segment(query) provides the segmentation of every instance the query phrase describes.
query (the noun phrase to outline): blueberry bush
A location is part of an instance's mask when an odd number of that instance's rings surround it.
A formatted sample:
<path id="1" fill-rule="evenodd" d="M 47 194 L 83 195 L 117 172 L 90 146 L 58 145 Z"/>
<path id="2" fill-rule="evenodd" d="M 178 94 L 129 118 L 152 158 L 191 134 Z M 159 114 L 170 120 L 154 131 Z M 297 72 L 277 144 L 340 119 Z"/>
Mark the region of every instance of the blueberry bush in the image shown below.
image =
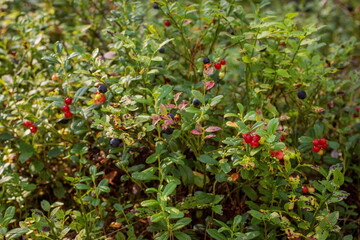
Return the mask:
<path id="1" fill-rule="evenodd" d="M 360 31 L 360 3 L 355 0 L 329 1 L 233 0 L 135 0 L 77 0 L 25 1 L 0 0 L 0 157 L 0 239 L 180 239 L 213 239 L 217 240 L 284 239 L 294 240 L 359 239 L 360 181 L 360 99 Z"/>

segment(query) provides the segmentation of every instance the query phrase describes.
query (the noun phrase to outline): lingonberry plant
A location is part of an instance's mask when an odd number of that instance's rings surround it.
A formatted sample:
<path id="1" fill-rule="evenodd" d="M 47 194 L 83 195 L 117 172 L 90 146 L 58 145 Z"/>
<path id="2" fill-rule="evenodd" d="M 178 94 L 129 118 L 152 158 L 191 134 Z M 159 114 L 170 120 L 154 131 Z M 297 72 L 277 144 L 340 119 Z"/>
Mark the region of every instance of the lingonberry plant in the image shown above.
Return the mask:
<path id="1" fill-rule="evenodd" d="M 356 1 L 205 0 L 193 1 L 183 0 L 131 1 L 87 0 L 67 1 L 33 1 L 25 4 L 18 1 L 5 1 L 1 7 L 0 22 L 0 124 L 0 237 L 6 239 L 180 239 L 293 239 L 356 239 L 359 235 L 359 168 L 360 144 L 359 101 L 360 77 L 358 52 L 360 4 Z"/>

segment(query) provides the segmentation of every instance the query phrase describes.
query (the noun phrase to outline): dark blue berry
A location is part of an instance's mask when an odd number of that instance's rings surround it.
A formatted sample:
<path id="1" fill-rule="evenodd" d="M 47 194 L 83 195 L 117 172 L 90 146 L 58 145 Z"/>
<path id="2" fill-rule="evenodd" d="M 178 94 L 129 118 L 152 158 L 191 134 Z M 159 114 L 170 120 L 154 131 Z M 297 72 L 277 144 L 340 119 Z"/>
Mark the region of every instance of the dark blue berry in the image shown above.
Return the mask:
<path id="1" fill-rule="evenodd" d="M 297 94 L 297 97 L 300 99 L 305 99 L 307 96 L 306 92 L 303 90 L 299 90 Z"/>
<path id="2" fill-rule="evenodd" d="M 50 232 L 50 227 L 48 226 L 44 226 L 43 228 L 42 226 L 42 231 L 46 232 Z"/>
<path id="3" fill-rule="evenodd" d="M 160 53 L 165 53 L 165 48 L 163 47 L 162 46 L 159 50 Z"/>
<path id="4" fill-rule="evenodd" d="M 195 97 L 195 100 L 194 98 L 192 102 L 195 107 L 197 107 L 201 105 L 201 102 L 197 99 Z"/>
<path id="5" fill-rule="evenodd" d="M 169 113 L 168 116 L 170 116 L 173 121 L 175 118 L 175 116 L 173 114 Z"/>
<path id="6" fill-rule="evenodd" d="M 101 84 L 98 88 L 98 91 L 101 93 L 106 93 L 107 91 L 107 86 L 105 84 Z"/>
<path id="7" fill-rule="evenodd" d="M 166 134 L 172 134 L 174 130 L 173 128 L 169 127 L 168 127 L 164 130 L 162 131 Z"/>
<path id="8" fill-rule="evenodd" d="M 114 148 L 117 147 L 119 147 L 121 143 L 121 140 L 117 138 L 112 138 L 110 141 L 110 146 Z"/>
<path id="9" fill-rule="evenodd" d="M 159 5 L 156 3 L 154 3 L 153 6 L 154 9 L 160 9 Z"/>
<path id="10" fill-rule="evenodd" d="M 204 57 L 206 58 L 203 58 L 203 64 L 209 64 L 211 62 L 209 58 L 208 57 Z"/>

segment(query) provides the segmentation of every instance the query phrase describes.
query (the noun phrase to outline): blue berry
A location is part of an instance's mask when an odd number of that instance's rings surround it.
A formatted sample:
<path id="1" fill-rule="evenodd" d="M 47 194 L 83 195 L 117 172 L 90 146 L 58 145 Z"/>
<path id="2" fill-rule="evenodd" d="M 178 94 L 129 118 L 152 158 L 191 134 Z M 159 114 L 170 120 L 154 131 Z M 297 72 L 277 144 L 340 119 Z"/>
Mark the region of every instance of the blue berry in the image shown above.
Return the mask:
<path id="1" fill-rule="evenodd" d="M 307 96 L 306 92 L 303 90 L 299 90 L 297 94 L 297 97 L 300 99 L 305 99 Z"/>
<path id="2" fill-rule="evenodd" d="M 156 3 L 154 3 L 153 6 L 154 9 L 160 9 L 159 5 Z"/>
<path id="3" fill-rule="evenodd" d="M 163 47 L 162 46 L 159 50 L 160 53 L 165 53 L 165 48 Z"/>
<path id="4" fill-rule="evenodd" d="M 106 93 L 107 91 L 107 86 L 105 84 L 101 84 L 98 88 L 98 91 L 101 93 Z"/>
<path id="5" fill-rule="evenodd" d="M 121 143 L 121 140 L 117 138 L 112 138 L 110 141 L 110 146 L 114 148 L 117 147 L 119 147 Z"/>
<path id="6" fill-rule="evenodd" d="M 201 102 L 197 99 L 195 97 L 195 100 L 194 98 L 192 102 L 195 107 L 199 107 L 201 104 Z"/>
<path id="7" fill-rule="evenodd" d="M 175 116 L 171 113 L 169 113 L 168 116 L 170 116 L 173 121 L 175 118 Z"/>
<path id="8" fill-rule="evenodd" d="M 206 58 L 203 58 L 203 64 L 209 64 L 211 62 L 209 58 L 208 57 L 204 57 Z"/>

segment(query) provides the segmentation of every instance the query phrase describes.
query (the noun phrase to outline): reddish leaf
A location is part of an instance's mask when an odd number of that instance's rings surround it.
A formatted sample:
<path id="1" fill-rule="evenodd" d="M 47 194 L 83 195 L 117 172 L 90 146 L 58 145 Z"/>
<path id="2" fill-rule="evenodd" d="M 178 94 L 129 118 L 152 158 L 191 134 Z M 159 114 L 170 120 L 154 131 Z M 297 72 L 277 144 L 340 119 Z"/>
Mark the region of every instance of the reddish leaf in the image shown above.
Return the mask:
<path id="1" fill-rule="evenodd" d="M 205 129 L 207 130 L 204 131 L 209 132 L 215 132 L 221 130 L 221 128 L 216 126 L 211 126 Z"/>
<path id="2" fill-rule="evenodd" d="M 215 134 L 211 134 L 206 136 L 205 135 L 205 139 L 207 139 L 212 138 L 217 136 Z"/>
<path id="3" fill-rule="evenodd" d="M 194 129 L 189 132 L 195 135 L 202 135 L 202 131 L 201 131 L 197 129 Z"/>
<path id="4" fill-rule="evenodd" d="M 178 101 L 180 96 L 183 92 L 179 92 L 175 94 L 174 97 L 174 102 L 176 103 Z"/>
<path id="5" fill-rule="evenodd" d="M 184 100 L 179 104 L 179 110 L 181 110 L 185 108 L 187 106 L 188 102 Z"/>
<path id="6" fill-rule="evenodd" d="M 153 114 L 152 116 L 151 114 L 152 124 L 152 125 L 156 125 L 161 119 L 162 118 L 158 115 Z"/>
<path id="7" fill-rule="evenodd" d="M 176 105 L 172 104 L 166 104 L 168 105 L 163 105 L 164 107 L 171 108 L 176 108 Z"/>
<path id="8" fill-rule="evenodd" d="M 208 82 L 203 82 L 204 86 L 205 84 L 206 90 L 208 90 L 214 87 L 215 83 L 215 81 L 206 81 Z"/>

